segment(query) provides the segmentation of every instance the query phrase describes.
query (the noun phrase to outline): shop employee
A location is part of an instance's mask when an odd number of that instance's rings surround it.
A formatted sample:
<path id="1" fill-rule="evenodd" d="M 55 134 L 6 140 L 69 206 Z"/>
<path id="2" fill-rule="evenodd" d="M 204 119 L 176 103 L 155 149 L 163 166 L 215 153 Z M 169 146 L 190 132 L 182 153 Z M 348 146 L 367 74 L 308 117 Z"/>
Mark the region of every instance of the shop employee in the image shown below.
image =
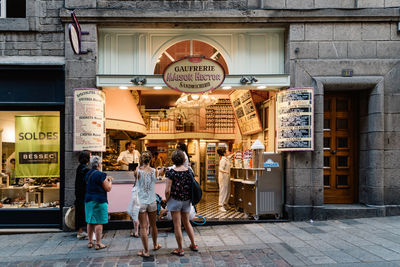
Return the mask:
<path id="1" fill-rule="evenodd" d="M 134 163 L 139 163 L 140 154 L 139 151 L 135 150 L 136 145 L 135 144 L 134 142 L 127 142 L 125 145 L 126 150 L 121 152 L 117 160 L 120 165 L 121 163 L 121 170 L 129 170 L 129 164 Z"/>

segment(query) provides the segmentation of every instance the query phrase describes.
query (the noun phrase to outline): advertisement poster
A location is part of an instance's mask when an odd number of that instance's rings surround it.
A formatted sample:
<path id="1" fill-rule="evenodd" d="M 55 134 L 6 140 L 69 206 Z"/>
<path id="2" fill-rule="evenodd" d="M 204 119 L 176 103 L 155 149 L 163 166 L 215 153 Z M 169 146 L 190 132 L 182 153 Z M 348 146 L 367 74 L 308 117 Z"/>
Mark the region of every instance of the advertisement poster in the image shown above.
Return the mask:
<path id="1" fill-rule="evenodd" d="M 78 151 L 87 150 L 100 152 L 106 150 L 106 140 L 105 117 L 105 93 L 98 89 L 74 89 L 74 151 Z"/>
<path id="2" fill-rule="evenodd" d="M 230 94 L 230 98 L 239 127 L 242 134 L 245 135 L 253 134 L 262 131 L 262 126 L 254 103 L 251 94 L 250 90 L 235 90 Z"/>
<path id="3" fill-rule="evenodd" d="M 15 177 L 20 178 L 51 177 L 60 177 L 60 117 L 53 115 L 26 115 L 24 116 L 15 116 L 15 131 L 16 135 L 15 142 L 15 158 L 16 162 L 15 173 Z"/>
<path id="4" fill-rule="evenodd" d="M 277 98 L 277 151 L 302 151 L 313 150 L 313 88 L 289 88 L 278 93 Z"/>

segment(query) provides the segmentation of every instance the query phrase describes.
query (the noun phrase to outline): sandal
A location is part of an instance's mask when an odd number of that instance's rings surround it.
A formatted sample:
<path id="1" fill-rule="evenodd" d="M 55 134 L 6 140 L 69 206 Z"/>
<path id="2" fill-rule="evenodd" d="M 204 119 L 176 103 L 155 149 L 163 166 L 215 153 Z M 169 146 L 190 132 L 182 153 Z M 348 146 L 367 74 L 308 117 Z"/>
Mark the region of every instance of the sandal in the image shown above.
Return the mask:
<path id="1" fill-rule="evenodd" d="M 195 245 L 191 246 L 193 245 L 191 245 L 189 246 L 190 250 L 197 252 L 198 250 L 197 246 L 198 247 L 199 246 Z"/>
<path id="2" fill-rule="evenodd" d="M 179 256 L 184 256 L 184 250 L 182 250 L 174 249 L 171 253 L 171 254 Z"/>
<path id="3" fill-rule="evenodd" d="M 130 232 L 130 236 L 132 237 L 139 238 L 139 234 L 136 234 L 132 232 Z"/>
<path id="4" fill-rule="evenodd" d="M 96 244 L 95 247 L 96 250 L 99 250 L 107 248 L 109 246 L 102 244 Z"/>
<path id="5" fill-rule="evenodd" d="M 161 244 L 157 244 L 153 249 L 153 251 L 156 251 L 162 248 Z"/>
<path id="6" fill-rule="evenodd" d="M 92 248 L 93 248 L 94 244 L 91 242 L 89 242 L 87 246 L 89 249 Z"/>
<path id="7" fill-rule="evenodd" d="M 150 255 L 145 253 L 143 249 L 142 251 L 140 251 L 136 254 L 139 256 L 145 258 L 149 258 L 150 256 Z"/>

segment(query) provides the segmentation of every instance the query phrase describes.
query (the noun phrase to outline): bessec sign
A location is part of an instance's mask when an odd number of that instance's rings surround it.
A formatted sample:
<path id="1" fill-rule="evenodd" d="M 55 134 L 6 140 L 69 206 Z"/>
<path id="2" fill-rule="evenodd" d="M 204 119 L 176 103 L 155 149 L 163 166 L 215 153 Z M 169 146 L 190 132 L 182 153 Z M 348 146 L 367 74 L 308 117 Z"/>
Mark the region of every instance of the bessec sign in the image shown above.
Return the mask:
<path id="1" fill-rule="evenodd" d="M 167 66 L 163 74 L 163 79 L 167 86 L 175 90 L 187 93 L 200 93 L 216 89 L 222 84 L 225 78 L 225 72 L 222 66 L 216 61 L 205 57 L 193 56 L 188 57 L 176 61 Z"/>

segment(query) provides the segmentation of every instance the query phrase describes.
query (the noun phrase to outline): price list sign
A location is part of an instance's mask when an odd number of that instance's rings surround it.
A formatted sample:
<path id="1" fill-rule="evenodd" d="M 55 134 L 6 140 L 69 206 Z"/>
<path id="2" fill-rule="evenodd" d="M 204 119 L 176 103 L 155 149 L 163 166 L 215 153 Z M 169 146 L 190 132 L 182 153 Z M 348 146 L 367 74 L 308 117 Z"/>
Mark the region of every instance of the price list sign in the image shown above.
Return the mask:
<path id="1" fill-rule="evenodd" d="M 106 140 L 105 117 L 105 93 L 98 89 L 74 89 L 74 151 L 90 150 L 91 151 L 106 151 Z"/>
<path id="2" fill-rule="evenodd" d="M 250 90 L 235 90 L 230 94 L 230 98 L 236 119 L 237 119 L 238 125 L 240 130 L 243 135 L 248 135 L 256 133 L 262 131 L 262 127 Z"/>
<path id="3" fill-rule="evenodd" d="M 277 151 L 309 151 L 313 150 L 313 108 L 314 104 L 313 97 L 313 88 L 290 88 L 277 93 L 277 106 L 276 104 L 277 111 Z"/>

